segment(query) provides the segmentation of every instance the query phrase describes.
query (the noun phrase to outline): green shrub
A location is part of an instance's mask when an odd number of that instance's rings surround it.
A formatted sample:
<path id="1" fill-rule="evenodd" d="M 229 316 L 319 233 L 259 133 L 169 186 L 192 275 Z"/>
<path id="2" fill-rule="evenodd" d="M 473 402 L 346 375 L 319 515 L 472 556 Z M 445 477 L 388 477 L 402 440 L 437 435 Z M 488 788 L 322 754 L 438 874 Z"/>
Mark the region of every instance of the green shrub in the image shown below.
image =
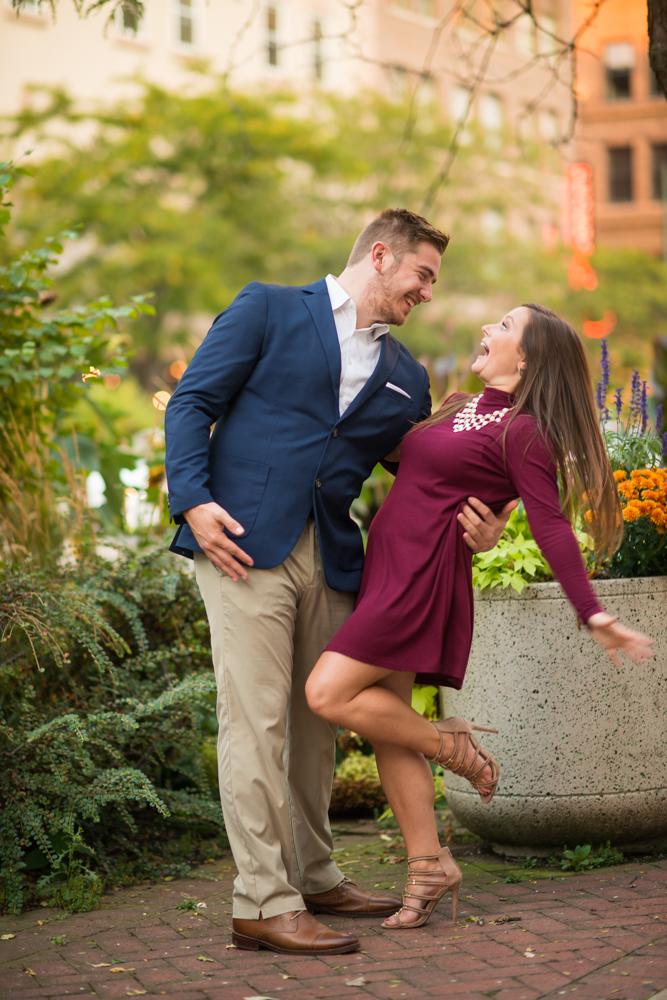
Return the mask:
<path id="1" fill-rule="evenodd" d="M 562 870 L 569 870 L 575 872 L 582 871 L 590 865 L 590 860 L 591 844 L 581 846 L 577 845 L 574 851 L 568 850 L 566 844 L 564 848 L 561 864 Z"/>
<path id="2" fill-rule="evenodd" d="M 112 881 L 181 873 L 196 857 L 203 837 L 218 843 L 223 835 L 222 811 L 210 785 L 202 749 L 215 732 L 214 685 L 204 609 L 193 576 L 178 570 L 170 554 L 148 549 L 137 554 L 119 549 L 114 563 L 96 561 L 48 571 L 30 566 L 0 571 L 0 805 L 0 873 L 5 908 L 18 913 L 33 874 L 48 873 L 31 892 L 52 890 L 66 908 L 79 908 L 100 893 L 96 877 Z M 63 874 L 64 855 L 68 857 L 68 875 Z M 215 849 L 207 844 L 205 857 Z"/>
<path id="3" fill-rule="evenodd" d="M 551 571 L 537 544 L 532 538 L 523 503 L 518 509 L 512 512 L 506 528 L 496 547 L 488 552 L 477 554 L 473 557 L 473 586 L 483 590 L 498 587 L 511 587 L 520 593 L 527 584 L 554 579 Z"/>
<path id="4" fill-rule="evenodd" d="M 359 751 L 352 751 L 336 769 L 333 785 L 330 811 L 334 814 L 360 811 L 369 812 L 384 806 L 386 799 L 379 777 L 374 754 L 366 755 Z"/>
<path id="5" fill-rule="evenodd" d="M 174 907 L 178 910 L 182 910 L 197 911 L 197 902 L 193 899 L 184 899 Z"/>
<path id="6" fill-rule="evenodd" d="M 605 845 L 600 845 L 598 851 L 593 851 L 590 844 L 575 847 L 574 851 L 568 850 L 565 844 L 561 863 L 561 869 L 576 872 L 606 866 L 610 866 L 622 864 L 624 860 L 624 854 L 611 846 L 609 840 Z"/>

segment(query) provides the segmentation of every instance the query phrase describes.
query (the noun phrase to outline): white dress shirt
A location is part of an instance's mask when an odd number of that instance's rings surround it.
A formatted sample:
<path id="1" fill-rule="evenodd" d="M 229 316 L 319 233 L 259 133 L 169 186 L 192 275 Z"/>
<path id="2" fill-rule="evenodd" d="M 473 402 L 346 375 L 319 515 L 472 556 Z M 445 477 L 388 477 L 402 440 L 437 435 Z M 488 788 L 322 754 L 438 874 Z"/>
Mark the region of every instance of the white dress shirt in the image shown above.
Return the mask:
<path id="1" fill-rule="evenodd" d="M 382 323 L 375 323 L 370 328 L 356 329 L 357 312 L 355 303 L 330 273 L 326 278 L 327 287 L 331 303 L 341 354 L 341 373 L 339 391 L 339 414 L 342 415 L 363 388 L 374 371 L 380 357 L 381 347 L 380 338 L 389 332 L 389 325 Z"/>

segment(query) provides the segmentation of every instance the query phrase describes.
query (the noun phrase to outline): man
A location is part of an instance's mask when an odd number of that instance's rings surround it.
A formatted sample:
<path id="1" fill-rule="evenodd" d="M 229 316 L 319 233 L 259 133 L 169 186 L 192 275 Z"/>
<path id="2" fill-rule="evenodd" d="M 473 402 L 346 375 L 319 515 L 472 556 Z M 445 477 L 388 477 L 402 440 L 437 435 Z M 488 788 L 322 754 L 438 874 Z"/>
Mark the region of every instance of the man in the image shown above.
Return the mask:
<path id="1" fill-rule="evenodd" d="M 365 892 L 348 880 L 331 859 L 333 845 L 327 816 L 335 757 L 335 729 L 309 712 L 304 683 L 325 645 L 351 613 L 363 566 L 363 539 L 348 510 L 376 463 L 388 457 L 411 426 L 431 413 L 428 373 L 389 332 L 389 324 L 401 326 L 415 307 L 429 300 L 449 238 L 416 214 L 401 209 L 382 212 L 358 237 L 344 272 L 301 288 L 249 284 L 215 322 L 184 375 L 166 412 L 167 464 L 171 515 L 180 526 L 171 550 L 193 557 L 209 620 L 217 685 L 219 782 L 226 829 L 239 873 L 234 885 L 233 940 L 240 948 L 266 947 L 282 953 L 337 953 L 358 949 L 357 937 L 331 930 L 308 913 L 387 916 L 399 909 L 399 897 Z M 494 546 L 510 512 L 497 517 L 477 501 L 460 516 L 468 545 L 477 552 Z"/>

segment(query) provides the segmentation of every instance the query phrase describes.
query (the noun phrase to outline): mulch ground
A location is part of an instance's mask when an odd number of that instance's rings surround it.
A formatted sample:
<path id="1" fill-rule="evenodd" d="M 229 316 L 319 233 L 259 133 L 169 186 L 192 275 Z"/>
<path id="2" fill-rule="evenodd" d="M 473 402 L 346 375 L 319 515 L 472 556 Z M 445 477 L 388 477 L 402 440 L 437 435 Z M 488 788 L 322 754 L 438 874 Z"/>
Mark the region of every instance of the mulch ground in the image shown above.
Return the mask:
<path id="1" fill-rule="evenodd" d="M 172 1000 L 301 1000 L 368 996 L 382 1000 L 446 997 L 466 999 L 528 1000 L 576 994 L 576 1000 L 643 1000 L 667 989 L 667 860 L 633 859 L 622 866 L 562 877 L 555 868 L 524 871 L 520 884 L 506 884 L 505 877 L 516 868 L 473 843 L 453 847 L 464 874 L 458 923 L 451 924 L 451 905 L 448 896 L 425 927 L 411 931 L 384 931 L 377 920 L 320 917 L 332 927 L 354 929 L 361 941 L 361 952 L 335 957 L 284 957 L 267 951 L 249 952 L 231 948 L 231 888 L 234 871 L 231 857 L 203 866 L 197 876 L 109 891 L 97 910 L 72 916 L 48 907 L 0 918 L 0 1000 L 34 1000 L 88 995 L 110 1000 L 130 996 L 164 996 Z M 364 886 L 401 890 L 405 869 L 401 847 L 369 822 L 338 828 L 336 857 L 343 870 Z M 187 897 L 205 905 L 193 911 L 175 909 Z"/>

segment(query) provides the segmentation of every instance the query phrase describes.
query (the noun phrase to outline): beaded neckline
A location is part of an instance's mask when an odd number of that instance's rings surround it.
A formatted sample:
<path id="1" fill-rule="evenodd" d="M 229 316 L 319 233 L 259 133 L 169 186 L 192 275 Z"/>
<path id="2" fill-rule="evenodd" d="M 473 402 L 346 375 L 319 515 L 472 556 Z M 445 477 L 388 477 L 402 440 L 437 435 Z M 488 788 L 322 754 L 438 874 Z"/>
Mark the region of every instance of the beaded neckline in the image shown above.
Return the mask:
<path id="1" fill-rule="evenodd" d="M 475 429 L 480 429 L 492 422 L 500 423 L 503 417 L 515 407 L 511 406 L 505 407 L 486 414 L 478 414 L 477 409 L 478 405 L 484 394 L 481 393 L 466 404 L 454 417 L 453 428 L 454 432 L 460 432 Z"/>

